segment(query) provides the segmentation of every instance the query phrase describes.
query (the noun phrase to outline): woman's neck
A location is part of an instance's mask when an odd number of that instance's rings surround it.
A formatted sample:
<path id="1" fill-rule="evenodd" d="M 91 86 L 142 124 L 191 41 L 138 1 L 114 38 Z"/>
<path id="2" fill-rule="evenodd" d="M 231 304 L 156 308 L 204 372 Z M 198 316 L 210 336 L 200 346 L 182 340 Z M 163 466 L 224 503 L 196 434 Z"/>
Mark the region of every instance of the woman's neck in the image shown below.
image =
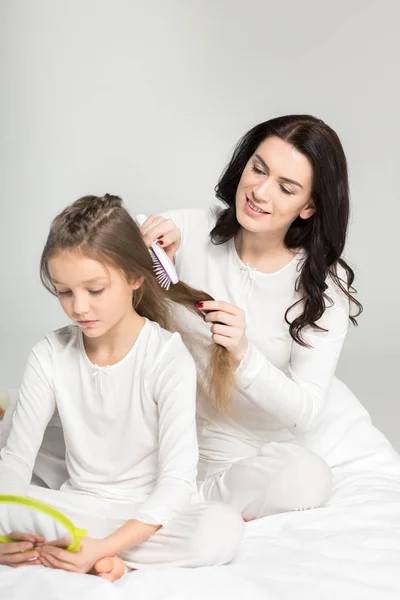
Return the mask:
<path id="1" fill-rule="evenodd" d="M 99 366 L 107 366 L 115 364 L 119 362 L 127 355 L 134 345 L 146 320 L 134 311 L 129 313 L 108 331 L 103 335 L 98 338 L 90 338 L 84 335 L 83 340 L 86 353 L 90 361 Z"/>
<path id="2" fill-rule="evenodd" d="M 282 268 L 292 260 L 297 251 L 289 249 L 285 246 L 283 232 L 271 233 L 254 233 L 241 228 L 235 237 L 235 246 L 240 259 L 245 263 L 263 273 L 272 273 Z"/>

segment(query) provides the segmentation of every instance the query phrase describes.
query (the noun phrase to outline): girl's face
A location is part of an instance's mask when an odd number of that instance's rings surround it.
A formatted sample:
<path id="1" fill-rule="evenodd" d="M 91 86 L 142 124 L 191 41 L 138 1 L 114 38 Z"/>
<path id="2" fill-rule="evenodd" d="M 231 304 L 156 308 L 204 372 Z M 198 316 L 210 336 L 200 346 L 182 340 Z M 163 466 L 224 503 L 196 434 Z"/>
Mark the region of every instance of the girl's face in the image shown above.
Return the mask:
<path id="1" fill-rule="evenodd" d="M 245 229 L 254 233 L 281 233 L 283 238 L 293 221 L 298 217 L 306 219 L 312 216 L 315 211 L 311 196 L 313 172 L 311 164 L 306 156 L 297 151 L 291 144 L 273 135 L 262 142 L 248 162 L 242 174 L 236 193 L 236 214 L 239 224 Z"/>
<path id="2" fill-rule="evenodd" d="M 122 273 L 112 266 L 106 266 L 77 252 L 64 250 L 50 259 L 48 264 L 49 272 L 61 305 L 67 316 L 81 328 L 85 335 L 91 338 L 97 338 L 103 335 L 131 316 L 134 311 L 132 304 L 132 296 L 134 291 L 140 285 L 141 280 L 129 283 Z"/>

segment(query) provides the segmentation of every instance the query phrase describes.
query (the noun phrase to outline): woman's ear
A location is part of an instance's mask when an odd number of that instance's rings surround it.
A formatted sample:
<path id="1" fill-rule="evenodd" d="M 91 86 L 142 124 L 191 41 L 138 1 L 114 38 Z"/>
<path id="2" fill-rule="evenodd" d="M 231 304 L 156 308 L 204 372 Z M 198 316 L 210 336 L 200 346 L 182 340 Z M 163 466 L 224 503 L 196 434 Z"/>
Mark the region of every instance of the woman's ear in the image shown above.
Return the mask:
<path id="1" fill-rule="evenodd" d="M 314 202 L 311 198 L 307 205 L 303 208 L 299 215 L 301 219 L 305 220 L 309 218 L 315 214 L 316 210 Z"/>

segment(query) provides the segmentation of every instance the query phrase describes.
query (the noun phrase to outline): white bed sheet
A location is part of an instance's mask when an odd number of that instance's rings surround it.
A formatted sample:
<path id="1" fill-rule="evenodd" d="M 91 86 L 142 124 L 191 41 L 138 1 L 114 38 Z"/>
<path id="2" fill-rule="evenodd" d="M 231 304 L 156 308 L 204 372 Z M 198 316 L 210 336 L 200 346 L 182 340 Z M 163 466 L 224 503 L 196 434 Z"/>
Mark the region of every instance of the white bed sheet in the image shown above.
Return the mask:
<path id="1" fill-rule="evenodd" d="M 240 551 L 232 565 L 197 569 L 149 569 L 130 573 L 114 585 L 91 576 L 70 574 L 38 567 L 29 567 L 13 570 L 0 566 L 0 597 L 6 600 L 27 598 L 71 600 L 71 598 L 135 600 L 212 600 L 217 599 L 288 600 L 398 600 L 400 595 L 400 506 L 398 498 L 393 502 L 341 508 L 327 508 L 296 514 L 279 515 L 248 524 L 246 536 Z"/>
<path id="2" fill-rule="evenodd" d="M 237 600 L 396 600 L 400 600 L 400 459 L 385 438 L 371 424 L 368 414 L 344 385 L 335 379 L 324 415 L 318 428 L 312 435 L 303 439 L 304 444 L 322 454 L 332 468 L 334 476 L 334 491 L 327 506 L 319 509 L 273 516 L 246 524 L 246 537 L 235 560 L 228 566 L 193 569 L 150 568 L 130 573 L 114 585 L 89 575 L 78 575 L 37 567 L 28 567 L 15 570 L 0 566 L 0 600 L 44 599 L 133 600 Z"/>

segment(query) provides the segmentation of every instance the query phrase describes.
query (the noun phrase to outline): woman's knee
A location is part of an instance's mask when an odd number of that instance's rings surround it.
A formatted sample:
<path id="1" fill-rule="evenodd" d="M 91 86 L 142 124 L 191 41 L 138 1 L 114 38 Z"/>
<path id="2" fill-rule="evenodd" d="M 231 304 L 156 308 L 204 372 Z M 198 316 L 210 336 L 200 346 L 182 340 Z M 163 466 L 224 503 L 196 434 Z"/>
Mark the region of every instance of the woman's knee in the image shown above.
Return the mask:
<path id="1" fill-rule="evenodd" d="M 331 494 L 332 488 L 332 474 L 330 469 L 323 459 L 317 455 L 301 447 L 294 447 L 293 452 L 289 453 L 280 470 L 272 480 L 274 488 L 273 493 L 276 499 L 277 508 L 281 507 L 281 510 L 301 510 L 319 507 L 325 503 Z"/>
<path id="2" fill-rule="evenodd" d="M 291 473 L 296 470 L 298 474 L 297 480 L 298 500 L 299 500 L 297 509 L 316 508 L 323 505 L 328 499 L 332 492 L 333 479 L 331 470 L 326 463 L 321 457 L 303 448 L 291 467 Z"/>
<path id="3" fill-rule="evenodd" d="M 315 508 L 325 503 L 332 491 L 332 475 L 329 468 L 322 458 L 301 447 L 290 444 L 273 444 L 264 455 L 241 460 L 231 467 L 223 476 L 218 483 L 221 499 L 226 501 L 240 511 L 245 519 L 249 520 L 282 512 Z"/>

